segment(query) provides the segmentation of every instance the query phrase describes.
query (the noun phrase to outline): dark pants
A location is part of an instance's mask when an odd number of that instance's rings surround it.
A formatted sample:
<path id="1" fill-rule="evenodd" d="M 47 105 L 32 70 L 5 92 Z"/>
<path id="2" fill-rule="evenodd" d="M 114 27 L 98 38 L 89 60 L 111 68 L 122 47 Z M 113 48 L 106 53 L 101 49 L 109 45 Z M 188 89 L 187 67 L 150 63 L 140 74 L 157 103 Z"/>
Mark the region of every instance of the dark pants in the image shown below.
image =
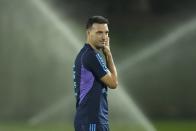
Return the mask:
<path id="1" fill-rule="evenodd" d="M 75 131 L 109 131 L 109 125 L 107 124 L 82 124 L 84 125 L 80 124 L 82 125 L 76 125 L 75 123 L 74 128 L 75 126 Z"/>

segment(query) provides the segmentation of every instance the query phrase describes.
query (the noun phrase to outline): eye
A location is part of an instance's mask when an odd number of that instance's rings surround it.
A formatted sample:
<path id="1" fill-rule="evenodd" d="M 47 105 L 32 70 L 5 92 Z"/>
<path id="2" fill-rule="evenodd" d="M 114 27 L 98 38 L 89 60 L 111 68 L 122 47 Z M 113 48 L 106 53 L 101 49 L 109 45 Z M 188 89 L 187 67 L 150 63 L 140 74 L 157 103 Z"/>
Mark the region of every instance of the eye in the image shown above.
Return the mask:
<path id="1" fill-rule="evenodd" d="M 102 31 L 98 31 L 97 34 L 102 34 L 103 32 Z"/>

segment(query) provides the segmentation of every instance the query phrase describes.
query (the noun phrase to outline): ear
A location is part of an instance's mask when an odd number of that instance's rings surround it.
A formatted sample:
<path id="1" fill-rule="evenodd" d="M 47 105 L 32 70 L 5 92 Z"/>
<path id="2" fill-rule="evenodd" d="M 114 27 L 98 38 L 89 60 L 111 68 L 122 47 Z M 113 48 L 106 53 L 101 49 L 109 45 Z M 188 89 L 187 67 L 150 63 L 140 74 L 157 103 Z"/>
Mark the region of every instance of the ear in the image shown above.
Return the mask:
<path id="1" fill-rule="evenodd" d="M 89 36 L 90 32 L 89 28 L 86 32 L 87 36 L 88 34 Z"/>
<path id="2" fill-rule="evenodd" d="M 89 29 L 86 31 L 86 35 L 88 39 L 89 38 L 91 33 Z"/>

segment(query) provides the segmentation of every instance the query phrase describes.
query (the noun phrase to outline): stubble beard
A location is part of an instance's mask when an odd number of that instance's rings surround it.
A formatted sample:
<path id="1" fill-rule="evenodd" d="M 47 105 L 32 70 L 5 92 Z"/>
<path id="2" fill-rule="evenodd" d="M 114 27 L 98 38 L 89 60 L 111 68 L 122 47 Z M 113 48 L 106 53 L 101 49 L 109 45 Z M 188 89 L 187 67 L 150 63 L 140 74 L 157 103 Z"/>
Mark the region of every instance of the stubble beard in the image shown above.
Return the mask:
<path id="1" fill-rule="evenodd" d="M 97 45 L 96 43 L 96 48 L 99 50 L 103 49 L 105 44 L 103 43 L 98 43 Z"/>

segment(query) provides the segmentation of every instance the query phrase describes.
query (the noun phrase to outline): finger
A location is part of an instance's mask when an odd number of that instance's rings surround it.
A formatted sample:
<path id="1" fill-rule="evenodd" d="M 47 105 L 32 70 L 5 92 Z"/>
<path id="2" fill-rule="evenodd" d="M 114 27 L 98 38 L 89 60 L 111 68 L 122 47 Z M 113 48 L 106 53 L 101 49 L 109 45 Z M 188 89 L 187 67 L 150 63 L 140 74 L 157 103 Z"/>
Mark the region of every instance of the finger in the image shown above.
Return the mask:
<path id="1" fill-rule="evenodd" d="M 110 39 L 108 35 L 106 45 L 108 46 L 110 42 Z"/>

